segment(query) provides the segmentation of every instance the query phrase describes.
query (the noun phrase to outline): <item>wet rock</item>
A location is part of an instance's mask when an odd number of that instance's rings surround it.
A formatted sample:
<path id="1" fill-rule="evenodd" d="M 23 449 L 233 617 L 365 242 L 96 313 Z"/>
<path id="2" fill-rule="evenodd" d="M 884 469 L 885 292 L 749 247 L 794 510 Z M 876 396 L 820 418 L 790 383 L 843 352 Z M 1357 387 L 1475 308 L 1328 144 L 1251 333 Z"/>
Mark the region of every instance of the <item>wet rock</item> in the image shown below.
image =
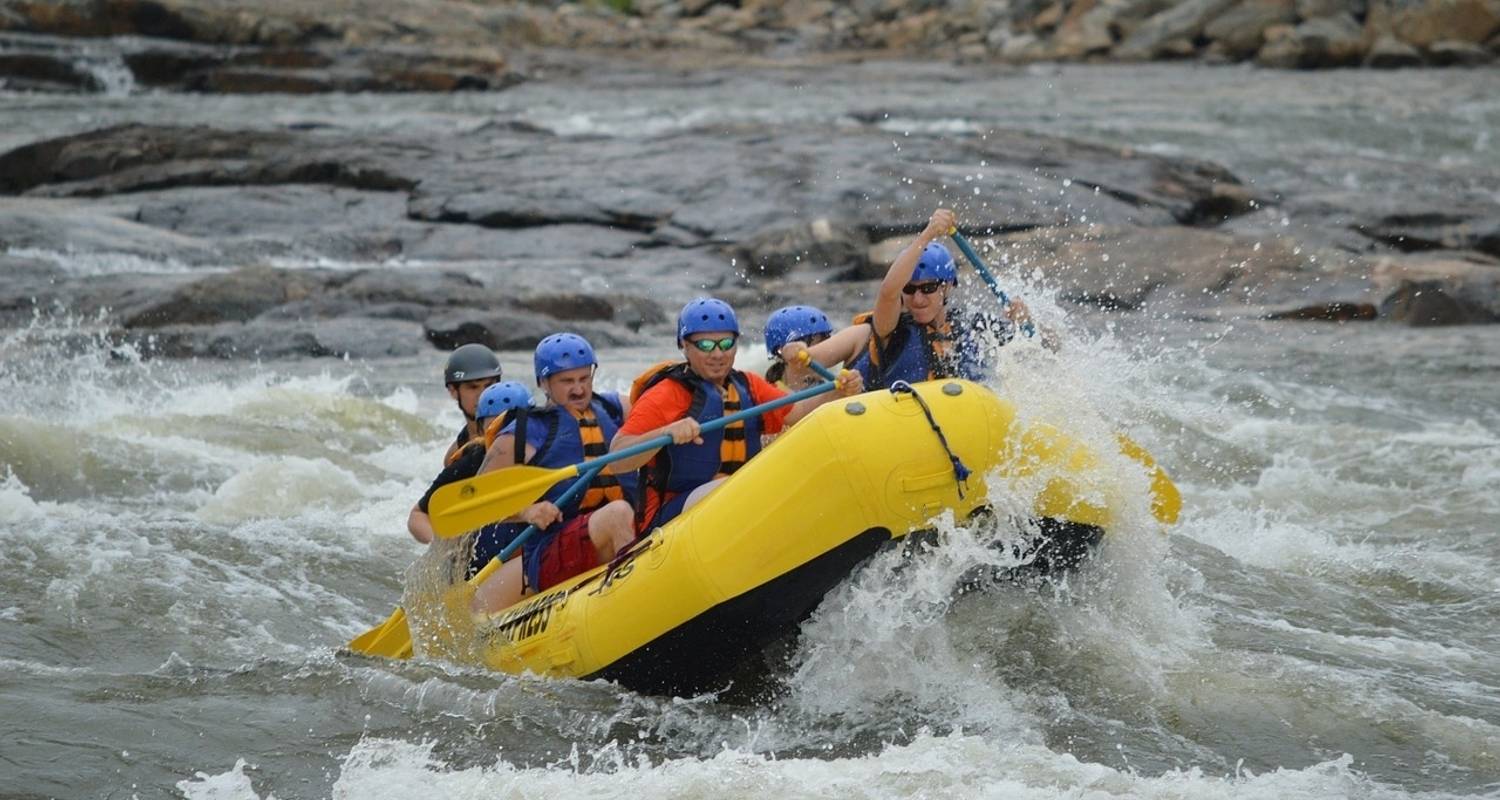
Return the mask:
<path id="1" fill-rule="evenodd" d="M 34 143 L 0 155 L 0 193 L 16 194 L 27 192 L 51 196 L 97 196 L 180 186 L 247 185 L 310 183 L 376 190 L 411 189 L 417 180 L 390 173 L 374 163 L 373 153 L 345 154 L 307 146 L 294 133 L 275 131 L 227 131 L 204 127 L 178 128 L 131 124 Z"/>
<path id="2" fill-rule="evenodd" d="M 461 272 L 398 268 L 362 270 L 350 275 L 332 289 L 334 295 L 362 305 L 413 304 L 429 307 L 482 306 L 500 301 L 500 297 L 474 278 Z"/>
<path id="3" fill-rule="evenodd" d="M 1266 314 L 1264 318 L 1268 320 L 1333 321 L 1333 322 L 1368 321 L 1376 319 L 1378 315 L 1376 307 L 1372 304 L 1335 301 L 1304 306 L 1293 309 Z"/>
<path id="4" fill-rule="evenodd" d="M 329 92 L 442 92 L 503 89 L 521 80 L 499 56 L 459 55 L 388 46 L 352 49 L 322 46 L 317 48 L 273 49 L 242 51 L 171 48 L 154 48 L 125 54 L 125 62 L 141 86 L 189 91 L 238 94 L 269 93 L 307 94 Z"/>
<path id="5" fill-rule="evenodd" d="M 1481 66 L 1489 64 L 1496 60 L 1496 55 L 1482 46 L 1471 42 L 1461 41 L 1446 40 L 1433 43 L 1427 50 L 1428 58 L 1434 66 Z"/>
<path id="6" fill-rule="evenodd" d="M 1127 60 L 1146 60 L 1165 55 L 1182 56 L 1181 48 L 1173 48 L 1174 43 L 1186 40 L 1190 47 L 1193 39 L 1203 32 L 1205 25 L 1235 5 L 1235 0 L 1186 0 L 1149 18 L 1121 42 L 1112 52 L 1116 57 Z"/>
<path id="7" fill-rule="evenodd" d="M 40 53 L 0 53 L 0 87 L 13 91 L 100 91 L 104 88 L 93 75 L 79 68 L 68 59 Z"/>
<path id="8" fill-rule="evenodd" d="M 119 271 L 134 267 L 134 271 L 150 271 L 216 263 L 219 257 L 211 241 L 158 228 L 132 221 L 134 206 L 128 203 L 85 204 L 66 200 L 0 198 L 0 249 L 22 249 L 54 253 L 79 264 L 82 269 L 96 271 Z"/>
<path id="9" fill-rule="evenodd" d="M 1212 20 L 1204 26 L 1203 33 L 1232 60 L 1242 60 L 1254 56 L 1265 42 L 1265 31 L 1273 26 L 1293 23 L 1296 19 L 1296 12 L 1290 0 L 1249 0 L 1238 4 Z"/>
<path id="10" fill-rule="evenodd" d="M 1445 295 L 1500 321 L 1500 260 L 1477 253 L 1446 252 L 1411 255 L 1384 256 L 1373 259 L 1366 267 L 1375 291 L 1381 296 L 1394 295 L 1410 284 L 1437 287 Z"/>
<path id="11" fill-rule="evenodd" d="M 515 298 L 512 302 L 519 308 L 547 315 L 558 320 L 568 321 L 587 320 L 610 321 L 615 317 L 615 307 L 609 299 L 591 295 L 571 293 L 557 293 Z"/>
<path id="12" fill-rule="evenodd" d="M 1371 47 L 1365 61 L 1366 66 L 1379 69 L 1393 69 L 1420 66 L 1423 62 L 1421 54 L 1412 46 L 1390 35 L 1382 35 Z"/>
<path id="13" fill-rule="evenodd" d="M 198 326 L 171 326 L 146 330 L 125 330 L 112 333 L 111 340 L 135 347 L 146 357 L 167 358 L 266 359 L 321 357 L 376 358 L 414 355 L 428 350 L 419 324 L 396 320 L 353 317 L 309 322 L 266 320 Z"/>
<path id="14" fill-rule="evenodd" d="M 1383 215 L 1368 221 L 1357 222 L 1350 226 L 1360 234 L 1399 251 L 1412 252 L 1431 250 L 1472 250 L 1500 256 L 1500 205 L 1468 205 L 1453 201 L 1446 210 L 1417 210 L 1421 206 L 1408 200 L 1404 204 L 1409 209 Z"/>
<path id="15" fill-rule="evenodd" d="M 424 324 L 424 335 L 431 344 L 441 350 L 450 350 L 466 343 L 476 342 L 497 350 L 531 350 L 544 337 L 563 330 L 579 333 L 597 347 L 637 343 L 612 327 L 572 321 L 565 323 L 543 314 L 518 310 L 502 311 L 475 309 L 462 309 L 431 316 Z"/>
<path id="16" fill-rule="evenodd" d="M 750 279 L 781 277 L 795 269 L 812 271 L 831 275 L 860 273 L 864 265 L 868 239 L 864 231 L 858 227 L 826 219 L 818 219 L 811 222 L 763 231 L 736 245 L 729 251 Z"/>
<path id="17" fill-rule="evenodd" d="M 1492 323 L 1500 320 L 1495 315 L 1473 303 L 1450 294 L 1441 282 L 1436 281 L 1406 282 L 1381 302 L 1380 309 L 1382 317 L 1416 327 L 1424 327 Z"/>
<path id="18" fill-rule="evenodd" d="M 1404 41 L 1420 48 L 1428 48 L 1440 41 L 1453 41 L 1481 43 L 1500 30 L 1500 0 L 1420 0 L 1416 2 L 1395 2 L 1391 0 L 1374 0 L 1375 5 L 1385 6 L 1378 14 L 1388 17 L 1391 30 Z M 1378 12 L 1372 7 L 1372 16 Z"/>
<path id="19" fill-rule="evenodd" d="M 303 299 L 325 290 L 336 278 L 336 274 L 322 270 L 288 270 L 265 267 L 247 267 L 232 272 L 202 277 L 175 289 L 155 303 L 149 304 L 123 318 L 125 328 L 156 328 L 178 325 L 201 325 L 231 321 L 247 321 L 276 306 Z"/>
<path id="20" fill-rule="evenodd" d="M 1364 56 L 1366 49 L 1363 27 L 1346 13 L 1337 16 L 1320 18 L 1306 21 L 1289 31 L 1279 31 L 1276 26 L 1267 30 L 1267 42 L 1257 55 L 1257 62 L 1266 67 L 1311 69 L 1358 65 Z"/>
<path id="21" fill-rule="evenodd" d="M 1136 311 L 1155 304 L 1171 308 L 1201 308 L 1253 294 L 1261 304 L 1297 298 L 1319 273 L 1317 266 L 1288 242 L 1254 240 L 1222 233 L 1188 228 L 1149 228 L 1077 226 L 996 237 L 990 261 L 992 268 L 1015 269 L 1040 276 L 1042 281 L 1058 287 L 1058 297 L 1076 304 L 1111 310 Z"/>

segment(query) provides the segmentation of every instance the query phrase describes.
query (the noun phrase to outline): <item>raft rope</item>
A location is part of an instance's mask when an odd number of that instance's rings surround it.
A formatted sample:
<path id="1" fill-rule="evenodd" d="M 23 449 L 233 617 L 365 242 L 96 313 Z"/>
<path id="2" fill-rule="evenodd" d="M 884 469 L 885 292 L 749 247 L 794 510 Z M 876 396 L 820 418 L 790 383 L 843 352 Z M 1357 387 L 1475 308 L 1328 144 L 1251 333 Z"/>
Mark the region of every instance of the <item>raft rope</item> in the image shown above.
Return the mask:
<path id="1" fill-rule="evenodd" d="M 904 393 L 909 394 L 919 405 L 926 419 L 946 453 L 952 465 L 956 480 L 958 494 L 960 499 L 964 499 L 964 487 L 967 480 L 972 473 L 950 447 L 942 430 L 935 420 L 928 405 L 918 392 L 907 382 L 898 380 L 892 383 L 888 390 L 894 395 Z"/>

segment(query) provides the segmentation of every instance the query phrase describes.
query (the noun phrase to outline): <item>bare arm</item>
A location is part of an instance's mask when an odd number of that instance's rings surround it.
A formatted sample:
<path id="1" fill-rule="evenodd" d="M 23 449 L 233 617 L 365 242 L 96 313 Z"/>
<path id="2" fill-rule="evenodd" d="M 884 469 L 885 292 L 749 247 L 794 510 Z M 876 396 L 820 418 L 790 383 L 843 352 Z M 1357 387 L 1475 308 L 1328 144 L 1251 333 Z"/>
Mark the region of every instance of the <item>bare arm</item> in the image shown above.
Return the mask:
<path id="1" fill-rule="evenodd" d="M 793 405 L 783 424 L 789 428 L 819 406 L 836 398 L 846 397 L 863 392 L 863 377 L 857 372 L 844 369 L 837 377 L 834 392 L 826 392 L 801 400 Z"/>
<path id="2" fill-rule="evenodd" d="M 868 324 L 857 324 L 841 329 L 826 340 L 807 349 L 812 357 L 825 367 L 830 367 L 840 364 L 850 364 L 857 358 L 868 342 L 871 330 Z"/>
<path id="3" fill-rule="evenodd" d="M 497 436 L 487 452 L 479 470 L 479 474 L 515 465 L 515 437 L 513 433 Z M 535 455 L 535 448 L 527 443 L 525 451 L 525 460 L 530 461 Z"/>
<path id="4" fill-rule="evenodd" d="M 632 435 L 617 433 L 610 446 L 611 453 L 618 452 L 658 437 L 669 434 L 675 444 L 702 443 L 699 433 L 700 426 L 696 419 L 687 417 L 639 435 Z M 610 471 L 619 474 L 627 473 L 644 465 L 654 457 L 660 448 L 657 448 L 616 462 L 610 467 Z"/>
<path id="5" fill-rule="evenodd" d="M 889 336 L 898 323 L 901 310 L 902 289 L 910 281 L 923 250 L 927 245 L 944 236 L 956 226 L 956 218 L 951 210 L 939 208 L 932 215 L 928 224 L 918 235 L 898 256 L 889 269 L 879 288 L 872 318 L 875 333 L 882 338 Z"/>
<path id="6" fill-rule="evenodd" d="M 429 544 L 434 540 L 435 536 L 429 515 L 414 505 L 409 514 L 407 523 L 409 532 L 416 541 L 423 544 Z"/>

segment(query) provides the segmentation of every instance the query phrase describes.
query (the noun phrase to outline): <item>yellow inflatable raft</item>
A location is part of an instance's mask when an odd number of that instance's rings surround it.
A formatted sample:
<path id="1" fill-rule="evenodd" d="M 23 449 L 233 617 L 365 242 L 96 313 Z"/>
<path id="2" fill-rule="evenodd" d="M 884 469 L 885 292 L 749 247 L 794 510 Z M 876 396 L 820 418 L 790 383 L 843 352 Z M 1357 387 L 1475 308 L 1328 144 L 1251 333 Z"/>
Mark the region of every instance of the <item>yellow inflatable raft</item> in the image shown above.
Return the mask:
<path id="1" fill-rule="evenodd" d="M 422 625 L 416 646 L 430 655 L 475 658 L 500 672 L 610 679 L 641 692 L 687 694 L 717 688 L 752 654 L 791 631 L 863 560 L 950 510 L 959 521 L 990 504 L 988 475 L 1013 494 L 1004 509 L 1028 508 L 1057 548 L 1053 560 L 1075 557 L 1107 532 L 1121 510 L 1121 483 L 1089 449 L 1051 427 L 1018 425 L 1014 406 L 979 384 L 948 379 L 917 384 L 914 393 L 873 392 L 829 402 L 789 430 L 705 499 L 607 564 L 479 621 L 467 618 L 468 587 L 454 588 L 445 602 L 447 625 Z M 1175 522 L 1180 502 L 1174 486 L 1142 450 L 1122 438 L 1122 451 L 1150 472 L 1155 516 L 1164 523 Z M 973 473 L 960 482 L 950 453 Z"/>

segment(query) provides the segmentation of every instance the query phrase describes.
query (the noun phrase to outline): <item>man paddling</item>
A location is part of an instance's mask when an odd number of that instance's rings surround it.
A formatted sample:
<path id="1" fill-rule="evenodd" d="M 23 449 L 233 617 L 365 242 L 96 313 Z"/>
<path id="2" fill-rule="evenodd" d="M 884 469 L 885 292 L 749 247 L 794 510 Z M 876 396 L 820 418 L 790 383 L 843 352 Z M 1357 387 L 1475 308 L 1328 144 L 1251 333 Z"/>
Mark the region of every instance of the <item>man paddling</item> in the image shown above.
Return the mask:
<path id="1" fill-rule="evenodd" d="M 634 517 L 635 476 L 626 470 L 600 472 L 581 498 L 561 507 L 555 503 L 573 481 L 561 482 L 506 524 L 516 534 L 529 523 L 541 531 L 525 542 L 520 559 L 511 559 L 478 588 L 471 607 L 478 612 L 496 611 L 512 605 L 529 592 L 542 591 L 611 559 L 635 538 Z M 583 337 L 568 332 L 548 336 L 537 345 L 534 357 L 535 376 L 549 403 L 507 424 L 496 437 L 480 470 L 486 472 L 522 463 L 547 468 L 565 467 L 606 453 L 630 406 L 616 394 L 595 392 L 592 383 L 599 363 L 592 347 Z"/>
<path id="2" fill-rule="evenodd" d="M 457 454 L 432 482 L 424 494 L 409 512 L 408 531 L 419 543 L 430 543 L 435 537 L 429 514 L 429 504 L 434 493 L 443 486 L 473 477 L 479 473 L 485 457 L 487 442 L 483 437 L 467 440 Z M 530 402 L 530 390 L 518 382 L 506 381 L 491 386 L 484 390 L 474 407 L 476 424 L 482 429 L 492 422 L 501 420 L 519 411 L 524 411 Z M 514 533 L 500 526 L 490 525 L 481 529 L 473 544 L 467 575 L 473 575 L 509 543 Z"/>
<path id="3" fill-rule="evenodd" d="M 475 410 L 480 396 L 485 389 L 501 380 L 502 370 L 498 357 L 486 346 L 474 342 L 457 347 L 450 355 L 444 367 L 444 383 L 451 398 L 455 401 L 464 417 L 466 423 L 444 455 L 445 466 L 455 460 L 468 441 L 478 438 L 484 428 L 476 421 Z"/>
<path id="4" fill-rule="evenodd" d="M 645 466 L 638 531 L 645 534 L 669 521 L 694 504 L 761 450 L 761 434 L 776 434 L 834 396 L 846 397 L 864 390 L 859 374 L 845 370 L 838 378 L 836 390 L 775 409 L 706 435 L 699 430 L 701 424 L 787 395 L 760 376 L 733 369 L 740 329 L 735 312 L 727 303 L 715 298 L 699 298 L 685 305 L 678 317 L 677 342 L 685 361 L 658 366 L 639 379 L 635 402 L 609 449 L 614 453 L 667 434 L 674 443 L 621 461 L 612 466 L 619 471 Z"/>

